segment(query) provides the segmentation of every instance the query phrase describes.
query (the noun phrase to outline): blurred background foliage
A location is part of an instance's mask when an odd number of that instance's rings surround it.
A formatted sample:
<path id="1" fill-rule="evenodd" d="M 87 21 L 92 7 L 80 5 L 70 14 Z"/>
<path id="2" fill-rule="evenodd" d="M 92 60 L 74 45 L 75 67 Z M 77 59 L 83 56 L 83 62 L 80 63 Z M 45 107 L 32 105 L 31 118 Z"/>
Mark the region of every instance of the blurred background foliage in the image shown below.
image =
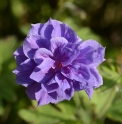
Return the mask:
<path id="1" fill-rule="evenodd" d="M 122 124 L 122 0 L 0 0 L 0 124 Z M 16 48 L 21 45 L 28 32 L 31 23 L 46 22 L 50 17 L 64 22 L 70 25 L 83 40 L 90 39 L 96 40 L 106 47 L 106 61 L 98 68 L 100 73 L 103 77 L 104 85 L 99 88 L 95 90 L 92 100 L 89 100 L 87 96 L 84 91 L 76 92 L 73 98 L 69 101 L 64 101 L 57 104 L 52 106 L 52 104 L 43 106 L 37 108 L 36 102 L 31 100 L 26 96 L 25 92 L 25 88 L 15 83 L 15 75 L 11 72 L 16 66 L 15 60 L 12 55 Z"/>

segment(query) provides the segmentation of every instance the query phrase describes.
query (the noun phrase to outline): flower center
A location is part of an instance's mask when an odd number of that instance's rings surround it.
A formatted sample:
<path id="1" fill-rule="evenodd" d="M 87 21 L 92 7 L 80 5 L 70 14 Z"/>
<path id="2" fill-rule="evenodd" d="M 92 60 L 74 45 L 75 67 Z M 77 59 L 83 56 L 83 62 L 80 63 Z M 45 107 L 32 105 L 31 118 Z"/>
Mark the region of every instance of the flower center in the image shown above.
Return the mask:
<path id="1" fill-rule="evenodd" d="M 61 62 L 57 61 L 59 62 L 56 62 L 54 67 L 51 68 L 55 69 L 55 71 L 58 71 L 63 67 Z"/>
<path id="2" fill-rule="evenodd" d="M 62 67 L 62 63 L 60 61 L 57 65 L 57 69 L 60 69 Z"/>

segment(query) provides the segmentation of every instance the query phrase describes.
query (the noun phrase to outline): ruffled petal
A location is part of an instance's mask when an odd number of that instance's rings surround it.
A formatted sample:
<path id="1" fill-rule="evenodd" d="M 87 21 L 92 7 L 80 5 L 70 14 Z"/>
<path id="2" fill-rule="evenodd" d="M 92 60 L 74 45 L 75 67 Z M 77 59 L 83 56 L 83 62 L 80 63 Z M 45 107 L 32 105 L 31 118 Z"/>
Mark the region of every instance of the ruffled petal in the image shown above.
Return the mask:
<path id="1" fill-rule="evenodd" d="M 79 78 L 74 78 L 73 85 L 73 86 L 76 92 L 77 91 L 82 90 L 90 88 L 94 88 L 93 89 L 98 87 L 103 84 L 102 76 L 101 76 L 95 67 L 89 68 L 91 67 L 87 68 L 87 66 L 85 69 L 84 65 L 81 69 L 81 66 L 78 71 L 78 74 L 76 75 L 81 74 L 82 76 L 80 81 L 80 77 L 78 81 L 77 79 Z"/>
<path id="2" fill-rule="evenodd" d="M 81 64 L 79 63 L 86 65 L 90 65 L 97 66 L 103 62 L 105 60 L 104 57 L 105 48 L 100 45 L 99 43 L 93 40 L 88 40 L 84 42 L 80 45 L 81 48 L 80 53 L 77 58 L 73 61 L 73 64 L 77 63 Z"/>
<path id="3" fill-rule="evenodd" d="M 48 82 L 42 83 L 42 88 L 48 93 L 49 93 L 53 92 L 57 90 L 59 86 L 57 82 L 56 82 L 54 78 L 55 76 L 51 78 Z"/>
<path id="4" fill-rule="evenodd" d="M 44 25 L 45 24 L 39 23 L 35 24 L 31 24 L 31 28 L 28 34 L 28 36 L 31 35 L 41 35 L 41 30 Z"/>
<path id="5" fill-rule="evenodd" d="M 25 60 L 22 64 L 21 62 L 21 65 L 20 65 L 12 72 L 16 74 L 16 81 L 18 84 L 22 84 L 22 85 L 26 86 L 34 81 L 32 79 L 31 80 L 29 76 L 30 76 L 34 69 L 36 65 L 34 61 L 29 59 Z"/>
<path id="6" fill-rule="evenodd" d="M 43 89 L 42 90 L 41 86 L 39 86 L 35 94 L 36 99 L 38 103 L 38 106 L 47 104 L 52 103 L 58 103 L 56 101 L 57 97 L 57 93 L 56 92 L 48 93 Z"/>
<path id="7" fill-rule="evenodd" d="M 54 38 L 53 38 L 50 40 L 51 44 L 51 51 L 55 54 L 57 52 L 60 52 L 56 54 L 60 54 L 61 51 L 60 49 L 65 46 L 68 42 L 64 37 L 56 37 Z M 60 51 L 58 51 L 59 49 Z M 54 52 L 55 52 L 55 53 L 54 53 Z"/>
<path id="8" fill-rule="evenodd" d="M 91 67 L 93 68 L 90 68 L 90 78 L 88 82 L 88 85 L 94 87 L 92 88 L 96 88 L 102 85 L 103 84 L 103 80 L 101 75 L 100 75 L 98 71 L 95 67 Z"/>
<path id="9" fill-rule="evenodd" d="M 83 80 L 82 82 L 80 81 L 81 82 L 73 80 L 73 87 L 75 91 L 78 91 L 83 90 L 89 88 L 89 87 L 85 81 Z"/>
<path id="10" fill-rule="evenodd" d="M 51 35 L 54 28 L 50 20 L 48 20 L 44 25 L 41 30 L 41 33 L 40 33 L 42 37 L 46 38 L 47 39 L 49 40 L 53 37 Z"/>
<path id="11" fill-rule="evenodd" d="M 72 87 L 70 88 L 65 90 L 65 99 L 68 100 L 69 100 L 73 97 L 74 93 L 74 89 Z"/>
<path id="12" fill-rule="evenodd" d="M 88 72 L 87 68 L 83 67 L 85 68 L 78 67 L 74 67 L 76 66 L 72 67 L 74 66 L 69 66 L 65 67 L 61 69 L 61 73 L 67 78 L 71 80 L 80 81 L 78 82 L 83 82 L 84 80 L 88 80 L 90 77 L 89 70 Z"/>
<path id="13" fill-rule="evenodd" d="M 61 70 L 61 72 L 65 77 L 70 79 L 73 80 L 75 75 L 74 76 L 74 71 L 69 67 L 63 67 Z"/>
<path id="14" fill-rule="evenodd" d="M 82 41 L 76 34 L 67 24 L 63 23 L 61 25 L 60 23 L 61 32 L 61 36 L 66 38 L 68 41 L 68 42 L 75 43 L 80 42 L 78 41 L 82 42 Z"/>
<path id="15" fill-rule="evenodd" d="M 37 64 L 39 64 L 46 58 L 54 57 L 53 56 L 52 52 L 51 52 L 48 50 L 44 48 L 39 48 L 36 52 L 34 56 L 34 59 Z"/>
<path id="16" fill-rule="evenodd" d="M 91 100 L 94 90 L 92 89 L 94 88 L 87 88 L 89 89 L 85 89 L 85 91 Z"/>
<path id="17" fill-rule="evenodd" d="M 72 85 L 72 81 L 68 79 L 65 78 L 62 74 L 58 73 L 55 77 L 56 82 L 59 84 L 59 88 L 57 90 L 58 97 L 57 100 L 59 101 L 66 100 L 70 100 L 74 94 L 74 90 Z"/>
<path id="18" fill-rule="evenodd" d="M 23 46 L 23 50 L 25 55 L 29 58 L 33 59 L 34 56 L 36 51 L 37 51 L 37 49 L 41 48 L 45 48 L 49 49 L 50 45 L 50 43 L 44 38 L 43 38 L 40 36 L 32 35 L 34 36 L 30 35 L 32 36 L 28 36 L 25 40 Z"/>
<path id="19" fill-rule="evenodd" d="M 26 93 L 30 99 L 35 100 L 36 100 L 35 95 L 35 94 L 37 90 L 37 88 L 41 86 L 42 85 L 36 82 L 34 82 L 32 83 L 31 84 L 27 86 L 26 91 Z"/>
<path id="20" fill-rule="evenodd" d="M 80 42 L 76 44 L 74 43 L 75 44 L 71 43 L 67 43 L 65 46 L 65 47 L 62 48 L 61 53 L 60 60 L 61 58 L 60 62 L 61 61 L 63 66 L 67 66 L 72 64 L 73 60 L 77 59 L 76 58 L 79 54 L 79 48 Z"/>
<path id="21" fill-rule="evenodd" d="M 14 56 L 16 60 L 17 64 L 18 65 L 19 65 L 27 59 L 28 58 L 24 55 L 23 51 L 23 47 L 22 46 L 20 47 L 14 52 Z"/>
<path id="22" fill-rule="evenodd" d="M 53 28 L 51 36 L 53 38 L 57 37 L 61 37 L 61 29 L 60 24 L 61 26 L 62 22 L 56 20 L 50 19 L 50 21 L 49 19 L 50 23 L 53 27 Z"/>
<path id="23" fill-rule="evenodd" d="M 60 88 L 63 88 L 59 90 L 61 90 L 63 93 L 65 90 L 70 88 L 70 84 L 69 84 L 67 79 L 60 73 L 57 73 L 55 76 L 55 80 L 58 84 Z"/>
<path id="24" fill-rule="evenodd" d="M 45 58 L 41 64 L 36 67 L 30 76 L 30 78 L 40 83 L 43 83 L 50 80 L 54 74 L 56 72 L 52 69 L 51 69 L 54 65 L 55 61 L 49 58 Z"/>

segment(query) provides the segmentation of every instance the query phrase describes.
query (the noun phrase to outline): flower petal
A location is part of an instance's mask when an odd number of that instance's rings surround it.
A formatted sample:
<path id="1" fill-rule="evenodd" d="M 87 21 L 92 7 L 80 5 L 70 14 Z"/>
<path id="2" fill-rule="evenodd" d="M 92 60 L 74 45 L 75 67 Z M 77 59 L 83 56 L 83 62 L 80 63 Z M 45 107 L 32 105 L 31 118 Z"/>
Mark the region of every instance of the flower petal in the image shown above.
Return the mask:
<path id="1" fill-rule="evenodd" d="M 83 71 L 82 68 L 77 67 L 73 66 L 66 66 L 68 67 L 64 67 L 61 69 L 61 73 L 67 78 L 71 80 L 80 81 L 78 82 L 83 82 L 85 78 L 88 78 L 87 74 L 88 72 L 88 76 L 89 75 L 88 71 L 84 69 Z M 79 72 L 79 70 L 80 70 L 80 71 Z"/>
<path id="2" fill-rule="evenodd" d="M 75 91 L 78 91 L 83 90 L 89 88 L 89 87 L 85 81 L 80 82 L 82 81 L 79 82 L 74 80 L 73 83 L 73 87 Z"/>
<path id="3" fill-rule="evenodd" d="M 101 76 L 95 67 L 90 68 L 90 66 L 88 70 L 88 68 L 85 68 L 81 67 L 83 68 L 80 67 L 77 76 L 79 74 L 83 75 L 82 76 L 81 80 L 76 80 L 79 78 L 75 78 L 75 80 L 73 82 L 73 86 L 76 91 L 83 90 L 89 88 L 96 88 L 103 84 L 102 77 Z"/>
<path id="4" fill-rule="evenodd" d="M 65 96 L 66 94 L 65 98 L 66 100 L 70 100 L 73 96 L 74 94 L 74 90 L 71 86 L 71 88 L 65 90 Z"/>
<path id="5" fill-rule="evenodd" d="M 71 64 L 79 54 L 79 47 L 80 43 L 74 44 L 76 43 L 72 44 L 74 43 L 67 43 L 62 49 L 60 58 L 63 66 L 66 66 L 71 65 Z"/>
<path id="6" fill-rule="evenodd" d="M 60 49 L 69 42 L 63 37 L 56 37 L 54 38 L 53 38 L 50 40 L 51 44 L 51 50 L 55 55 L 56 53 L 56 52 Z M 59 53 L 61 52 L 60 50 Z M 54 53 L 54 52 L 55 52 L 55 53 Z"/>
<path id="7" fill-rule="evenodd" d="M 70 67 L 63 67 L 61 70 L 61 72 L 65 77 L 70 79 L 73 80 L 74 78 L 74 73 Z"/>
<path id="8" fill-rule="evenodd" d="M 77 63 L 81 64 L 80 63 L 87 65 L 90 65 L 97 66 L 103 62 L 105 60 L 104 57 L 105 48 L 104 48 L 97 42 L 93 40 L 88 40 L 84 42 L 81 44 L 81 49 L 80 53 L 76 59 L 77 60 L 74 60 L 73 64 Z"/>
<path id="9" fill-rule="evenodd" d="M 57 37 L 61 37 L 61 29 L 60 24 L 61 26 L 62 22 L 56 20 L 50 19 L 50 21 L 49 19 L 50 23 L 53 27 L 53 28 L 51 36 L 53 38 Z"/>
<path id="10" fill-rule="evenodd" d="M 48 94 L 45 90 L 40 87 L 42 86 L 38 87 L 38 88 L 35 94 L 36 99 L 38 102 L 38 106 L 47 104 L 52 103 L 56 103 L 57 95 L 57 93 L 56 92 L 50 93 Z"/>
<path id="11" fill-rule="evenodd" d="M 80 41 L 81 42 L 82 41 L 76 34 L 67 24 L 63 23 L 61 25 L 60 23 L 61 31 L 61 36 L 66 38 L 68 41 L 68 42 L 75 43 L 79 42 Z"/>
<path id="12" fill-rule="evenodd" d="M 57 73 L 55 76 L 55 80 L 58 84 L 60 88 L 63 88 L 61 89 L 60 89 L 63 93 L 65 90 L 70 88 L 70 86 L 67 80 L 61 73 Z"/>
<path id="13" fill-rule="evenodd" d="M 20 64 L 22 65 L 20 65 L 12 72 L 16 74 L 16 81 L 19 85 L 20 84 L 27 86 L 27 84 L 29 84 L 33 82 L 33 80 L 29 78 L 30 75 L 33 71 L 35 67 L 35 62 L 32 60 L 28 59 L 26 60 L 22 63 Z"/>
<path id="14" fill-rule="evenodd" d="M 103 83 L 102 77 L 99 73 L 97 69 L 95 67 L 91 67 L 93 68 L 90 68 L 90 78 L 88 82 L 88 84 L 94 88 L 96 88 L 102 85 Z"/>
<path id="15" fill-rule="evenodd" d="M 23 51 L 23 47 L 22 46 L 20 47 L 14 52 L 14 56 L 16 60 L 17 64 L 18 65 L 19 65 L 27 59 L 28 58 L 24 55 Z"/>
<path id="16" fill-rule="evenodd" d="M 34 36 L 30 35 L 32 36 L 28 36 L 25 40 L 23 46 L 23 50 L 25 55 L 29 58 L 33 59 L 35 53 L 37 49 L 41 48 L 45 48 L 49 49 L 50 45 L 50 43 L 44 38 L 43 38 L 40 36 L 32 35 Z"/>
<path id="17" fill-rule="evenodd" d="M 53 76 L 49 81 L 42 84 L 42 88 L 45 89 L 46 92 L 49 93 L 53 92 L 57 90 L 59 86 L 57 82 L 55 80 Z"/>
<path id="18" fill-rule="evenodd" d="M 44 25 L 41 30 L 41 36 L 49 40 L 51 39 L 51 35 L 53 30 L 54 29 L 52 24 L 51 23 L 49 19 Z"/>
<path id="19" fill-rule="evenodd" d="M 57 100 L 59 101 L 66 100 L 70 100 L 74 94 L 74 90 L 72 86 L 72 81 L 68 79 L 65 79 L 63 75 L 61 74 L 57 74 L 57 76 L 55 78 L 59 85 L 59 88 L 57 90 L 58 97 Z"/>
<path id="20" fill-rule="evenodd" d="M 87 88 L 89 89 L 85 89 L 85 91 L 91 100 L 94 90 L 92 89 L 94 88 Z"/>
<path id="21" fill-rule="evenodd" d="M 35 100 L 36 100 L 35 95 L 35 94 L 37 90 L 37 88 L 41 86 L 42 85 L 36 82 L 34 82 L 32 83 L 31 84 L 27 86 L 26 91 L 26 93 L 30 99 Z"/>
<path id="22" fill-rule="evenodd" d="M 41 35 L 41 30 L 44 25 L 45 24 L 39 23 L 35 24 L 31 24 L 31 28 L 28 34 L 28 36 L 31 35 Z"/>
<path id="23" fill-rule="evenodd" d="M 39 64 L 46 58 L 52 57 L 53 55 L 50 51 L 44 48 L 39 48 L 36 52 L 34 56 L 34 59 L 37 64 Z"/>
<path id="24" fill-rule="evenodd" d="M 54 60 L 53 60 L 49 58 L 45 58 L 41 64 L 36 67 L 30 76 L 30 78 L 40 83 L 43 83 L 50 80 L 54 74 L 55 73 L 53 69 L 51 69 L 54 65 Z"/>

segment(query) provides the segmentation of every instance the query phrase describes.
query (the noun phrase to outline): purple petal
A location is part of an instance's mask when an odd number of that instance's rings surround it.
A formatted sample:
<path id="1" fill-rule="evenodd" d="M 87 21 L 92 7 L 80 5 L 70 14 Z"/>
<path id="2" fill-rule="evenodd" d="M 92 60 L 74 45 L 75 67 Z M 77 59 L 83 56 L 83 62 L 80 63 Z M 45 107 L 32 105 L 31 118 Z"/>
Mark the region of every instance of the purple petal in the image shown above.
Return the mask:
<path id="1" fill-rule="evenodd" d="M 53 92 L 57 90 L 59 86 L 57 82 L 55 80 L 53 76 L 49 81 L 42 84 L 42 88 L 46 90 L 47 93 L 49 93 Z"/>
<path id="2" fill-rule="evenodd" d="M 79 87 L 79 91 L 81 88 L 81 91 L 84 87 L 84 90 L 87 86 L 88 87 L 96 88 L 103 84 L 102 77 L 101 76 L 95 67 L 91 67 L 93 68 L 89 67 L 82 66 L 78 69 L 77 73 L 75 70 L 76 74 L 76 76 L 74 76 L 74 79 L 75 81 L 73 87 L 74 85 L 74 88 L 78 90 L 78 85 Z"/>
<path id="3" fill-rule="evenodd" d="M 28 34 L 28 36 L 31 35 L 41 35 L 41 30 L 44 25 L 45 24 L 38 23 L 36 24 L 31 24 L 31 28 Z"/>
<path id="4" fill-rule="evenodd" d="M 50 21 L 51 20 L 47 21 L 44 25 L 41 30 L 41 36 L 49 40 L 53 37 L 51 35 L 54 28 Z"/>
<path id="5" fill-rule="evenodd" d="M 56 73 L 55 79 L 58 84 L 59 84 L 59 87 L 57 91 L 60 101 L 61 99 L 64 100 L 62 99 L 70 100 L 74 94 L 74 91 L 71 84 L 73 83 L 68 79 L 65 78 L 62 74 L 58 73 L 57 75 Z"/>
<path id="6" fill-rule="evenodd" d="M 61 90 L 63 93 L 65 90 L 70 88 L 70 84 L 69 84 L 67 79 L 60 73 L 57 73 L 55 76 L 55 80 L 58 84 L 60 88 L 63 88 L 59 90 Z"/>
<path id="7" fill-rule="evenodd" d="M 77 63 L 81 64 L 80 63 L 87 65 L 90 65 L 97 66 L 103 62 L 104 60 L 104 56 L 105 48 L 104 48 L 97 42 L 93 40 L 88 40 L 84 42 L 81 44 L 81 50 L 79 56 L 75 59 L 77 60 L 74 60 L 73 64 Z"/>
<path id="8" fill-rule="evenodd" d="M 67 66 L 68 67 L 63 67 L 61 70 L 61 72 L 65 77 L 70 79 L 73 80 L 75 75 L 74 74 L 74 73 L 71 68 Z"/>
<path id="9" fill-rule="evenodd" d="M 92 67 L 91 69 L 90 67 L 90 73 L 91 73 L 89 81 L 88 80 L 89 85 L 93 87 L 94 88 L 96 88 L 103 84 L 102 76 L 101 76 L 96 68 Z"/>
<path id="10" fill-rule="evenodd" d="M 78 91 L 83 90 L 87 88 L 89 88 L 89 87 L 85 81 L 80 82 L 82 81 L 78 82 L 79 81 L 73 81 L 73 87 L 75 91 Z"/>
<path id="11" fill-rule="evenodd" d="M 35 94 L 37 90 L 37 88 L 41 86 L 41 84 L 34 82 L 35 83 L 31 83 L 31 84 L 27 86 L 26 93 L 30 99 L 35 100 L 36 100 L 35 95 Z"/>
<path id="12" fill-rule="evenodd" d="M 30 75 L 33 71 L 35 67 L 35 62 L 32 60 L 28 59 L 26 60 L 22 63 L 21 64 L 21 65 L 16 68 L 16 69 L 12 72 L 16 74 L 16 81 L 19 85 L 20 84 L 27 86 L 27 84 L 29 84 L 33 82 L 33 80 L 29 78 Z"/>
<path id="13" fill-rule="evenodd" d="M 62 37 L 56 37 L 54 39 L 53 37 L 50 41 L 51 43 L 51 50 L 54 54 L 54 51 L 56 51 L 56 49 L 60 49 L 69 42 L 64 38 Z M 59 54 L 58 52 L 57 54 Z"/>
<path id="14" fill-rule="evenodd" d="M 70 88 L 65 90 L 65 96 L 66 94 L 65 98 L 66 100 L 70 100 L 73 96 L 74 95 L 74 91 L 73 88 Z"/>
<path id="15" fill-rule="evenodd" d="M 60 24 L 61 30 L 61 36 L 66 38 L 68 41 L 68 42 L 75 43 L 79 42 L 80 41 L 81 42 L 82 41 L 76 34 L 68 25 L 63 23 L 64 24 Z"/>
<path id="16" fill-rule="evenodd" d="M 47 93 L 43 88 L 42 90 L 41 86 L 39 86 L 35 94 L 36 99 L 38 102 L 38 106 L 47 104 L 52 103 L 56 103 L 61 101 L 65 99 L 60 98 L 57 93 L 56 91 L 49 93 Z"/>
<path id="17" fill-rule="evenodd" d="M 91 100 L 93 94 L 93 90 L 94 92 L 93 88 L 87 88 L 89 89 L 85 89 L 85 91 Z"/>
<path id="18" fill-rule="evenodd" d="M 78 74 L 81 74 L 83 78 L 83 79 L 88 80 L 90 79 L 90 73 L 87 67 L 83 66 L 80 66 L 78 70 Z"/>
<path id="19" fill-rule="evenodd" d="M 47 104 L 51 103 L 55 103 L 57 98 L 57 93 L 56 92 L 50 93 L 49 94 L 43 89 L 41 89 L 41 85 L 39 88 L 38 86 L 38 89 L 35 94 L 36 99 L 38 102 L 38 106 Z"/>
<path id="20" fill-rule="evenodd" d="M 61 31 L 60 24 L 62 24 L 62 22 L 56 20 L 50 19 L 49 20 L 47 23 L 43 24 L 39 23 L 30 25 L 32 26 L 28 34 L 29 35 L 40 35 L 48 39 L 50 39 L 52 37 L 58 37 L 59 36 L 60 38 L 61 34 Z"/>
<path id="21" fill-rule="evenodd" d="M 61 73 L 67 78 L 71 80 L 80 81 L 78 82 L 82 82 L 85 80 L 83 79 L 87 77 L 83 77 L 86 75 L 84 74 L 88 72 L 83 72 L 83 71 L 78 68 L 78 69 L 72 66 L 68 66 L 66 67 L 65 67 L 61 69 Z M 78 71 L 80 70 L 80 74 Z M 86 71 L 85 69 L 84 71 Z"/>
<path id="22" fill-rule="evenodd" d="M 46 58 L 52 57 L 53 55 L 50 51 L 44 48 L 41 48 L 37 50 L 34 56 L 34 59 L 37 64 L 39 64 Z"/>
<path id="23" fill-rule="evenodd" d="M 37 49 L 41 48 L 45 48 L 49 49 L 50 45 L 50 43 L 44 38 L 43 38 L 40 36 L 32 35 L 34 36 L 28 36 L 25 40 L 23 46 L 23 50 L 25 55 L 29 58 L 33 59 L 34 55 L 37 50 Z"/>
<path id="24" fill-rule="evenodd" d="M 61 51 L 61 55 L 60 58 L 63 66 L 65 66 L 69 65 L 73 62 L 74 58 L 75 60 L 76 58 L 79 54 L 79 47 L 80 43 L 77 44 L 69 43 L 64 46 L 66 47 L 63 47 Z"/>
<path id="25" fill-rule="evenodd" d="M 53 38 L 57 37 L 61 37 L 61 29 L 60 24 L 61 26 L 62 22 L 56 20 L 50 19 L 50 21 L 49 19 L 50 23 L 53 27 L 53 28 L 51 36 Z"/>
<path id="26" fill-rule="evenodd" d="M 28 58 L 24 55 L 23 51 L 23 47 L 22 46 L 20 47 L 14 52 L 14 56 L 16 60 L 17 64 L 18 65 L 19 65 L 27 59 Z"/>
<path id="27" fill-rule="evenodd" d="M 54 76 L 54 71 L 55 70 L 51 69 L 54 65 L 54 60 L 53 60 L 49 58 L 45 58 L 41 64 L 36 67 L 30 76 L 30 78 L 36 81 L 42 83 L 46 81 L 44 80 L 49 80 L 52 76 L 53 74 Z"/>

